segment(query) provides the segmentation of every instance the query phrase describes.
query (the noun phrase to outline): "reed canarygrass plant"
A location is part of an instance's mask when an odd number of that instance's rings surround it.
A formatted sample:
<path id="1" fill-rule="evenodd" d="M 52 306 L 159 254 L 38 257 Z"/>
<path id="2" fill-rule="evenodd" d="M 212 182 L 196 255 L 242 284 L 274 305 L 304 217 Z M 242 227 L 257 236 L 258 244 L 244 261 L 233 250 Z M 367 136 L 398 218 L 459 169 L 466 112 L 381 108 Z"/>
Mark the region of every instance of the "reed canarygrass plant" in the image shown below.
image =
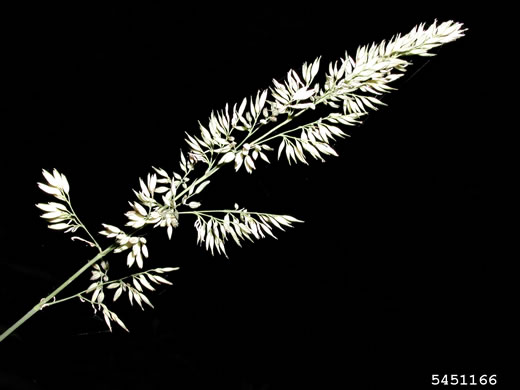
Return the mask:
<path id="1" fill-rule="evenodd" d="M 72 234 L 72 240 L 82 240 L 96 250 L 97 254 L 54 291 L 42 300 L 0 336 L 0 342 L 36 313 L 44 308 L 76 298 L 91 305 L 95 312 L 101 312 L 110 331 L 114 323 L 127 330 L 126 324 L 109 308 L 110 303 L 125 295 L 131 305 L 135 302 L 141 308 L 154 306 L 148 296 L 160 284 L 171 284 L 166 275 L 178 267 L 148 268 L 150 254 L 145 234 L 147 227 L 163 228 L 169 240 L 174 237 L 174 229 L 191 219 L 197 234 L 197 243 L 213 254 L 226 254 L 226 246 L 231 240 L 240 247 L 242 242 L 262 239 L 301 221 L 291 216 L 249 210 L 236 204 L 230 209 L 204 210 L 198 196 L 209 187 L 214 174 L 230 165 L 237 171 L 242 170 L 252 173 L 262 164 L 270 164 L 273 159 L 286 159 L 289 164 L 298 163 L 308 164 L 311 159 L 322 161 L 328 156 L 338 156 L 331 143 L 348 135 L 344 129 L 350 126 L 358 126 L 369 112 L 384 104 L 383 96 L 394 89 L 391 84 L 402 76 L 411 64 L 406 58 L 413 56 L 433 56 L 433 49 L 462 37 L 465 31 L 460 23 L 448 21 L 440 24 L 434 23 L 427 28 L 423 23 L 406 34 L 394 36 L 391 40 L 358 48 L 354 56 L 347 54 L 339 60 L 329 64 L 321 83 L 317 80 L 321 65 L 320 57 L 309 63 L 304 63 L 300 71 L 290 70 L 283 81 L 273 80 L 272 86 L 210 115 L 208 122 L 199 124 L 199 133 L 186 134 L 187 152 L 181 151 L 178 169 L 172 172 L 156 167 L 144 178 L 140 179 L 134 200 L 130 202 L 125 228 L 103 223 L 100 233 L 109 243 L 102 246 L 72 208 L 69 183 L 66 177 L 56 169 L 51 172 L 43 170 L 44 182 L 38 184 L 41 190 L 54 198 L 51 202 L 36 204 L 50 228 Z M 90 285 L 75 294 L 57 300 L 59 293 L 86 271 L 91 271 Z M 120 261 L 120 257 L 107 258 L 111 252 L 125 254 L 127 267 L 134 272 L 122 277 L 113 277 L 109 272 L 109 261 Z M 294 121 L 304 113 L 314 113 L 314 119 Z"/>

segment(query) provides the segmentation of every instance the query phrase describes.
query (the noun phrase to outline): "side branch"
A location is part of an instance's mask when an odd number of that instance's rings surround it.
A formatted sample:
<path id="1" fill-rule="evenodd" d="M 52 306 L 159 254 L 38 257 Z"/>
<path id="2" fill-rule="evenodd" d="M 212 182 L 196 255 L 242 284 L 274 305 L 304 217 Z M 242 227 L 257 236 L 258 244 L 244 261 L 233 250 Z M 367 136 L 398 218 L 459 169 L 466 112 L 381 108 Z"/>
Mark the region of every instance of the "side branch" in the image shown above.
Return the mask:
<path id="1" fill-rule="evenodd" d="M 18 328 L 40 310 L 59 293 L 76 279 L 84 272 L 88 269 L 98 261 L 111 252 L 115 249 L 115 246 L 113 245 L 100 252 L 63 283 L 50 294 L 44 298 L 14 324 L 4 332 L 0 336 L 0 342 L 2 341 Z"/>

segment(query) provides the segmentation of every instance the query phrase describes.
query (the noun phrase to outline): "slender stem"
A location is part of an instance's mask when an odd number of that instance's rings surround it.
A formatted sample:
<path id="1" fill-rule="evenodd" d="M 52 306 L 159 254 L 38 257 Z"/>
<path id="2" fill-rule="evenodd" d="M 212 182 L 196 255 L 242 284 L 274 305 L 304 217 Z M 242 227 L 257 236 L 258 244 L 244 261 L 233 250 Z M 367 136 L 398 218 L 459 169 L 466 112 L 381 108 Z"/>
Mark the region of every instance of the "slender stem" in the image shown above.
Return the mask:
<path id="1" fill-rule="evenodd" d="M 255 126 L 257 125 L 258 121 L 258 117 L 256 117 L 254 122 L 252 126 L 251 125 L 251 130 L 249 131 L 248 132 L 244 139 L 241 141 L 237 148 L 240 148 L 244 143 L 245 145 L 246 140 L 259 130 L 263 125 L 264 124 L 260 124 L 255 130 Z"/>
<path id="2" fill-rule="evenodd" d="M 70 296 L 60 299 L 51 301 L 44 305 L 47 307 L 60 303 L 73 299 L 80 296 L 88 290 L 84 290 L 80 292 Z"/>
<path id="3" fill-rule="evenodd" d="M 115 249 L 117 247 L 113 245 L 103 250 L 90 260 L 50 294 L 44 298 L 36 305 L 4 332 L 0 336 L 0 342 L 4 340 L 7 337 L 30 318 L 40 310 L 52 299 L 65 288 L 76 279 L 84 272 L 106 255 Z"/>
<path id="4" fill-rule="evenodd" d="M 92 300 L 87 298 L 87 297 L 82 296 L 81 298 L 87 302 L 88 302 L 94 305 L 99 304 L 96 302 L 92 301 Z M 82 294 L 77 294 L 80 295 Z"/>
<path id="5" fill-rule="evenodd" d="M 103 250 L 93 236 L 79 218 L 72 206 L 71 200 L 67 193 L 66 200 L 67 203 L 73 216 L 78 223 L 81 227 L 87 234 L 94 244 L 100 253 L 103 251 Z"/>
<path id="6" fill-rule="evenodd" d="M 117 283 L 129 278 L 148 273 L 149 272 L 154 270 L 152 269 L 150 270 L 144 271 L 132 274 L 118 279 L 110 280 L 105 282 L 99 283 L 98 287 L 99 286 L 103 286 L 108 285 L 113 283 Z M 54 300 L 50 302 L 45 305 L 46 307 L 50 306 L 70 300 L 81 296 L 89 290 L 87 289 L 84 290 L 79 292 L 75 294 L 58 300 Z M 81 297 L 84 299 L 88 301 L 88 299 L 84 297 Z"/>
<path id="7" fill-rule="evenodd" d="M 183 211 L 179 211 L 179 214 L 195 214 L 214 213 L 241 213 L 244 211 L 232 209 L 222 209 L 220 210 L 203 210 Z"/>
<path id="8" fill-rule="evenodd" d="M 211 176 L 219 169 L 221 165 L 217 165 L 218 166 L 214 167 L 211 166 L 208 168 L 203 176 L 195 180 L 192 184 L 182 191 L 175 196 L 175 200 L 179 199 L 194 186 L 195 186 L 201 183 L 207 179 Z"/>
<path id="9" fill-rule="evenodd" d="M 297 114 L 297 115 L 290 117 L 289 117 L 284 121 L 265 133 L 254 141 L 254 142 L 258 144 L 259 142 L 260 141 L 280 128 L 289 123 L 293 120 L 292 119 L 299 115 L 300 113 Z M 242 146 L 243 142 L 239 145 L 239 147 Z"/>
<path id="10" fill-rule="evenodd" d="M 303 125 L 299 126 L 296 127 L 271 136 L 267 138 L 263 137 L 263 143 L 265 143 L 269 141 L 278 137 L 283 136 L 292 132 L 296 131 L 305 127 L 311 126 L 323 120 L 325 118 L 321 118 L 313 122 L 307 123 Z"/>
<path id="11" fill-rule="evenodd" d="M 276 126 L 272 129 L 267 132 L 260 137 L 255 140 L 256 145 L 257 144 L 261 144 L 260 143 L 263 139 L 265 144 L 265 139 L 282 127 L 290 122 L 294 119 L 301 115 L 308 110 L 309 110 L 309 108 L 305 108 L 293 115 L 288 117 L 285 121 Z M 267 139 L 269 140 L 275 137 L 275 136 L 271 137 Z"/>
<path id="12" fill-rule="evenodd" d="M 257 212 L 253 212 L 241 210 L 229 209 L 223 209 L 219 210 L 201 210 L 183 211 L 179 211 L 179 214 L 187 214 L 202 215 L 206 215 L 212 213 L 229 213 L 240 214 L 245 213 L 243 214 L 258 215 L 283 216 L 284 215 L 278 214 L 267 213 Z"/>

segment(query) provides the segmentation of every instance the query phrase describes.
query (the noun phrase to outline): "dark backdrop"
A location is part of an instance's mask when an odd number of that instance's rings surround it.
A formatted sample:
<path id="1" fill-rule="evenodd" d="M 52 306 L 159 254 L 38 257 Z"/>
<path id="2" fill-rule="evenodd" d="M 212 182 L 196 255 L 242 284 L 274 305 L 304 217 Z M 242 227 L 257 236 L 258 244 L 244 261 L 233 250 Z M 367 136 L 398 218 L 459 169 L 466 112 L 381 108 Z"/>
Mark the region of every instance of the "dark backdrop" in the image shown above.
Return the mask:
<path id="1" fill-rule="evenodd" d="M 285 161 L 259 166 L 253 175 L 228 169 L 218 175 L 201 199 L 208 208 L 229 208 L 236 202 L 251 210 L 289 214 L 306 221 L 273 239 L 228 249 L 229 259 L 211 256 L 198 246 L 190 218 L 184 219 L 169 243 L 163 230 L 149 233 L 150 266 L 180 266 L 170 277 L 174 285 L 149 295 L 157 309 L 142 311 L 123 302 L 113 305 L 132 332 L 108 331 L 88 305 L 73 301 L 41 311 L 0 346 L 0 387 L 11 389 L 227 389 L 232 390 L 429 388 L 432 374 L 498 375 L 499 384 L 514 383 L 517 321 L 512 252 L 505 250 L 513 235 L 506 226 L 509 215 L 505 182 L 510 155 L 506 154 L 505 115 L 495 107 L 504 97 L 493 88 L 509 81 L 497 75 L 506 61 L 490 33 L 507 34 L 501 20 L 487 10 L 442 8 L 416 9 L 368 6 L 355 8 L 319 3 L 284 9 L 260 4 L 236 8 L 198 4 L 185 8 L 152 4 L 133 6 L 85 6 L 31 6 L 2 12 L 1 60 L 2 64 L 2 250 L 0 258 L 1 327 L 6 328 L 81 266 L 93 251 L 46 227 L 33 204 L 50 200 L 35 187 L 43 169 L 57 168 L 69 177 L 74 205 L 86 224 L 97 232 L 102 222 L 122 225 L 133 189 L 153 165 L 176 170 L 185 132 L 194 133 L 210 113 L 270 85 L 271 78 L 283 79 L 287 71 L 322 54 L 322 68 L 358 45 L 384 40 L 421 22 L 457 20 L 469 27 L 466 37 L 439 50 L 433 59 L 414 58 L 408 74 L 398 83 L 399 90 L 384 99 L 389 106 L 371 114 L 362 127 L 347 129 L 353 137 L 334 145 L 341 157 L 290 168 Z M 88 283 L 86 276 L 76 286 Z"/>

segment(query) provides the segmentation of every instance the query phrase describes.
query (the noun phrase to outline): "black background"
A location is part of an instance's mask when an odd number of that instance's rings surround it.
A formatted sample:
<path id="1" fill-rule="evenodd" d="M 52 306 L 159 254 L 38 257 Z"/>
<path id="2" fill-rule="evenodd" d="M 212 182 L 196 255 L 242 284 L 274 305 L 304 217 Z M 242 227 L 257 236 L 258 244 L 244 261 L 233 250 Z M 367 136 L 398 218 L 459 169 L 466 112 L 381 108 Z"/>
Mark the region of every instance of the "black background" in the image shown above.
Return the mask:
<path id="1" fill-rule="evenodd" d="M 323 2 L 286 8 L 261 4 L 237 8 L 196 4 L 189 7 L 138 5 L 31 6 L 2 12 L 2 205 L 0 294 L 2 303 L 0 325 L 4 330 L 94 255 L 90 248 L 46 227 L 33 204 L 50 200 L 36 186 L 42 170 L 56 168 L 68 176 L 75 209 L 95 232 L 102 222 L 123 225 L 132 190 L 154 165 L 176 171 L 185 131 L 195 133 L 210 113 L 270 85 L 272 77 L 282 81 L 287 71 L 322 54 L 322 68 L 358 46 L 405 33 L 420 22 L 455 20 L 466 24 L 467 36 L 436 51 L 439 55 L 430 59 L 415 58 L 407 75 L 397 83 L 398 90 L 384 98 L 388 106 L 370 115 L 361 127 L 347 129 L 352 137 L 334 145 L 341 157 L 289 167 L 285 161 L 259 165 L 254 175 L 227 169 L 216 177 L 200 199 L 205 208 L 230 208 L 236 202 L 247 209 L 292 215 L 306 221 L 278 237 L 227 249 L 231 258 L 213 257 L 197 246 L 193 220 L 185 217 L 169 242 L 164 231 L 149 232 L 150 267 L 180 266 L 169 278 L 175 284 L 149 296 L 157 309 L 143 312 L 123 301 L 112 306 L 132 331 L 107 333 L 104 322 L 85 304 L 68 302 L 40 312 L 0 345 L 0 387 L 8 389 L 227 389 L 232 390 L 429 388 L 432 374 L 498 375 L 499 385 L 517 383 L 517 284 L 512 269 L 516 258 L 506 249 L 513 236 L 506 181 L 512 159 L 507 150 L 506 96 L 495 87 L 507 86 L 515 70 L 501 43 L 508 33 L 506 23 L 489 10 L 432 7 L 428 9 L 336 5 Z M 124 272 L 124 257 L 111 256 L 113 270 Z M 75 284 L 77 289 L 88 284 L 87 275 Z"/>

